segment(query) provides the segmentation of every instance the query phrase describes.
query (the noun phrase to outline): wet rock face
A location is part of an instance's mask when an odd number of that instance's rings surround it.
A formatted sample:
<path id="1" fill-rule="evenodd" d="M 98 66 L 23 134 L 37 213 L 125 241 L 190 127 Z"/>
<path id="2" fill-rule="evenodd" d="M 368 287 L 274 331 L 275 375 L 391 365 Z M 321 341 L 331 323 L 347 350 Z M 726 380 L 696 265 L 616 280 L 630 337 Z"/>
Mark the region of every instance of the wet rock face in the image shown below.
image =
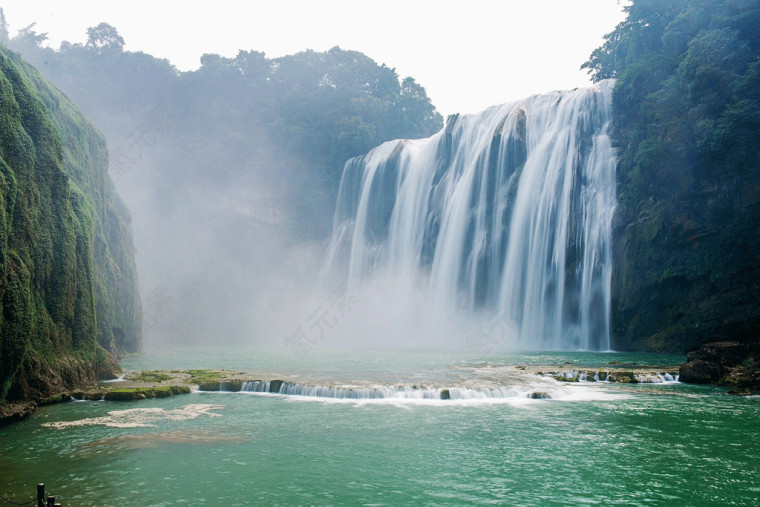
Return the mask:
<path id="1" fill-rule="evenodd" d="M 697 360 L 701 360 L 717 364 L 724 367 L 738 365 L 747 358 L 749 351 L 748 346 L 735 341 L 728 341 L 726 342 L 716 342 L 704 344 L 696 350 L 692 351 L 687 354 L 687 361 L 692 362 Z"/>
<path id="2" fill-rule="evenodd" d="M 712 166 L 709 171 L 701 171 L 695 163 L 678 160 L 656 162 L 640 169 L 640 179 L 646 182 L 661 174 L 670 175 L 672 180 L 659 186 L 648 185 L 645 192 L 632 181 L 633 170 L 622 160 L 617 167 L 618 203 L 613 221 L 613 255 L 611 287 L 611 318 L 612 348 L 618 350 L 644 350 L 669 353 L 682 353 L 709 341 L 731 340 L 752 344 L 760 339 L 760 218 L 760 184 L 756 167 L 738 175 L 729 162 Z M 679 184 L 676 180 L 678 173 L 685 176 Z"/>
<path id="3" fill-rule="evenodd" d="M 721 369 L 717 364 L 699 359 L 681 365 L 679 372 L 681 381 L 686 383 L 705 384 L 713 383 L 719 380 Z"/>

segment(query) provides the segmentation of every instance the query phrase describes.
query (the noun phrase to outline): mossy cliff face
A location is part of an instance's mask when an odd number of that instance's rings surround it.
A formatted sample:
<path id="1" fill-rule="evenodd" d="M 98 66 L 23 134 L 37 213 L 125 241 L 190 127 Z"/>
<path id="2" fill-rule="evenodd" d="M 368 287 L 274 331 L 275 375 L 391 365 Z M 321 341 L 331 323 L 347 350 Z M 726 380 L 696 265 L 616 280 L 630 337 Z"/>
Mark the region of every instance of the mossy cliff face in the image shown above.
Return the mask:
<path id="1" fill-rule="evenodd" d="M 760 3 L 756 0 L 634 0 L 625 9 L 628 14 L 586 64 L 595 79 L 614 77 L 612 138 L 618 150 L 617 178 L 618 204 L 614 221 L 614 254 L 612 282 L 612 345 L 614 349 L 684 352 L 706 342 L 736 341 L 745 344 L 760 342 L 760 104 Z"/>
<path id="2" fill-rule="evenodd" d="M 614 223 L 615 254 L 612 283 L 612 332 L 616 349 L 642 349 L 667 352 L 685 352 L 706 341 L 735 340 L 746 343 L 760 340 L 760 184 L 760 178 L 748 174 L 738 175 L 729 168 L 717 166 L 712 176 L 699 175 L 685 162 L 656 164 L 652 172 L 682 170 L 690 180 L 684 184 L 673 183 L 667 186 L 670 195 L 650 195 L 648 199 L 632 198 L 635 191 L 623 173 L 619 175 L 620 200 Z"/>
<path id="3" fill-rule="evenodd" d="M 107 173 L 108 155 L 104 139 L 68 98 L 52 86 L 16 54 L 0 48 L 0 298 L 3 304 L 0 319 L 0 401 L 43 397 L 61 389 L 111 373 L 117 366 L 113 355 L 120 351 L 136 351 L 140 348 L 141 319 L 128 214 L 116 195 Z"/>

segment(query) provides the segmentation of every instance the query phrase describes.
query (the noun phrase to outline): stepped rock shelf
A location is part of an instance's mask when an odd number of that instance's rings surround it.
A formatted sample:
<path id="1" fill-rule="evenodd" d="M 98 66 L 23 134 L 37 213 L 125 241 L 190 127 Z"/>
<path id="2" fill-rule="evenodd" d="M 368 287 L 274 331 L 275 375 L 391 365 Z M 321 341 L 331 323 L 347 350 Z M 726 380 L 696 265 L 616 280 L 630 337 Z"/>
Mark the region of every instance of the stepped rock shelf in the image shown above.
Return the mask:
<path id="1" fill-rule="evenodd" d="M 43 399 L 0 407 L 0 424 L 9 424 L 33 414 L 37 407 L 74 400 L 82 400 L 116 402 L 168 397 L 182 394 L 223 392 L 228 393 L 250 393 L 354 400 L 389 398 L 409 398 L 435 400 L 449 400 L 481 398 L 520 397 L 542 400 L 554 398 L 550 388 L 564 389 L 570 386 L 597 383 L 616 384 L 623 388 L 627 385 L 640 384 L 673 383 L 680 380 L 692 383 L 701 383 L 684 374 L 689 368 L 688 364 L 679 365 L 644 366 L 636 363 L 611 361 L 603 367 L 584 368 L 571 364 L 528 366 L 517 365 L 506 367 L 484 363 L 482 369 L 497 368 L 504 380 L 476 378 L 445 384 L 438 382 L 424 382 L 386 385 L 352 380 L 344 382 L 323 380 L 295 375 L 278 375 L 262 376 L 254 372 L 246 371 L 199 369 L 177 370 L 138 370 L 125 372 L 121 377 Z M 750 394 L 743 389 L 727 391 L 731 394 Z M 712 381 L 730 387 L 736 384 Z M 548 390 L 534 382 L 539 380 Z"/>

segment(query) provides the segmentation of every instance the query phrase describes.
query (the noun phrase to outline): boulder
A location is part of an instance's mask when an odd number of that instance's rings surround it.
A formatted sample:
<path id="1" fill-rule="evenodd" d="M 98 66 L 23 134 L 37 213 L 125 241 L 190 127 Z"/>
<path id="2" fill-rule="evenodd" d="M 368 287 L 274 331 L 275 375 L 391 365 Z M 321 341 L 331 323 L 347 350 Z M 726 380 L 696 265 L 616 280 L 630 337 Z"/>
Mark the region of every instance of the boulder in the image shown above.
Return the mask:
<path id="1" fill-rule="evenodd" d="M 740 364 L 748 357 L 748 345 L 733 341 L 722 341 L 702 344 L 699 348 L 687 354 L 687 362 L 692 362 L 696 360 L 701 360 L 719 365 L 723 367 L 735 366 Z"/>
<path id="2" fill-rule="evenodd" d="M 239 380 L 226 380 L 221 382 L 220 391 L 231 392 L 238 392 L 242 389 L 243 381 Z"/>
<path id="3" fill-rule="evenodd" d="M 218 379 L 213 381 L 204 382 L 200 383 L 198 387 L 199 391 L 221 391 L 221 383 Z"/>
<path id="4" fill-rule="evenodd" d="M 721 376 L 721 367 L 717 364 L 700 359 L 697 359 L 687 363 L 682 364 L 679 369 L 680 381 L 685 383 L 706 384 L 716 382 Z"/>
<path id="5" fill-rule="evenodd" d="M 22 420 L 34 413 L 37 407 L 36 403 L 31 401 L 27 402 L 13 403 L 4 405 L 0 405 L 0 426 L 2 426 Z"/>
<path id="6" fill-rule="evenodd" d="M 637 379 L 635 378 L 635 374 L 631 371 L 621 371 L 619 372 L 612 372 L 607 376 L 607 380 L 614 382 L 621 383 L 638 383 Z"/>

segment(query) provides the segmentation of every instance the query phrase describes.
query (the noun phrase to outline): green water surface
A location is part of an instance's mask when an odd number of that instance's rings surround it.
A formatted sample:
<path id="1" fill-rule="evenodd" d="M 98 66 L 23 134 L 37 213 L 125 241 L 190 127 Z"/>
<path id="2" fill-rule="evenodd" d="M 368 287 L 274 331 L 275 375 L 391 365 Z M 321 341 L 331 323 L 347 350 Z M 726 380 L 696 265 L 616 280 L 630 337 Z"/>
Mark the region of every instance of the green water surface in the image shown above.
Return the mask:
<path id="1" fill-rule="evenodd" d="M 239 393 L 203 393 L 135 402 L 72 402 L 44 408 L 26 421 L 0 429 L 0 494 L 21 502 L 33 498 L 36 482 L 44 482 L 63 505 L 335 505 L 450 505 L 473 504 L 524 505 L 757 505 L 760 497 L 760 399 L 726 396 L 723 389 L 679 384 L 639 385 L 599 384 L 591 387 L 606 396 L 577 401 L 531 400 L 518 403 L 417 403 L 413 402 L 367 403 Z M 329 359 L 313 358 L 291 365 L 249 360 L 238 354 L 202 365 L 208 367 L 292 369 L 308 367 L 310 374 L 384 377 L 410 376 L 417 369 L 426 377 L 446 377 L 452 365 L 476 363 L 484 358 L 459 358 L 430 354 L 376 357 L 364 353 Z M 44 424 L 80 420 L 132 409 L 160 409 L 148 427 L 77 426 L 56 428 Z M 488 358 L 490 362 L 602 364 L 632 357 L 603 354 L 550 354 Z M 184 367 L 185 357 L 142 357 L 126 361 L 134 367 Z M 183 420 L 160 417 L 193 404 L 216 405 L 211 414 Z M 667 363 L 674 358 L 637 355 L 638 363 Z"/>

